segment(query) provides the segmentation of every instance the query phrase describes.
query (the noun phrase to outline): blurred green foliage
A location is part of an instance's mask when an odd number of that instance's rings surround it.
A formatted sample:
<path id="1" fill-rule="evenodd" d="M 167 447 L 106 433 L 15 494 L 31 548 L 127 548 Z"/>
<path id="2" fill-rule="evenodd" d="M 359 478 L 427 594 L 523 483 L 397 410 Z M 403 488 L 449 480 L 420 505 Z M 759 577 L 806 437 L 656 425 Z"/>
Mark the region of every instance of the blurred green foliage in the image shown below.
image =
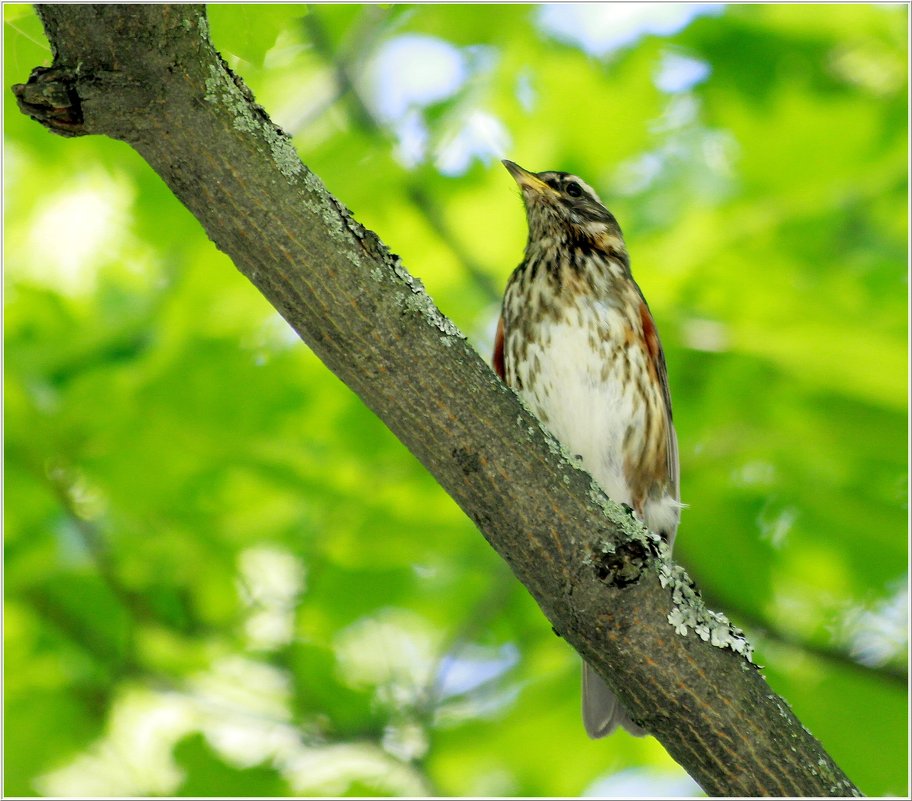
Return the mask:
<path id="1" fill-rule="evenodd" d="M 56 138 L 18 113 L 9 87 L 51 56 L 31 7 L 5 5 L 5 790 L 6 794 L 196 795 L 375 794 L 539 795 L 695 793 L 697 789 L 652 738 L 587 742 L 579 718 L 578 660 L 467 519 L 377 419 L 300 344 L 135 153 L 118 141 Z M 625 228 L 634 270 L 663 332 L 680 441 L 685 512 L 676 552 L 708 597 L 748 631 L 770 682 L 867 795 L 905 794 L 907 770 L 907 67 L 905 5 L 576 7 L 490 6 L 221 6 L 209 9 L 213 40 L 328 187 L 391 247 L 485 355 L 490 350 L 499 290 L 521 256 L 526 224 L 512 182 L 496 160 L 506 155 L 531 168 L 575 171 L 598 189 Z"/>

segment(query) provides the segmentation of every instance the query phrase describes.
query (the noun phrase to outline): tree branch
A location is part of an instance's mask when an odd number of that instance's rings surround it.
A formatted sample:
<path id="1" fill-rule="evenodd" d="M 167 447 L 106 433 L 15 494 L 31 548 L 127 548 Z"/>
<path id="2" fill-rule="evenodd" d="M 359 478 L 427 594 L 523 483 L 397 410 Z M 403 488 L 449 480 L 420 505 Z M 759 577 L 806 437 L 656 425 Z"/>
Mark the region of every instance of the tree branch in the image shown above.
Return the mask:
<path id="1" fill-rule="evenodd" d="M 62 135 L 104 134 L 135 147 L 202 224 L 206 232 L 341 380 L 354 390 L 423 463 L 477 525 L 531 593 L 557 631 L 604 676 L 636 720 L 657 737 L 708 793 L 722 795 L 850 795 L 859 792 L 749 662 L 732 650 L 746 647 L 724 618 L 708 614 L 679 568 L 672 567 L 656 542 L 562 453 L 561 449 L 494 374 L 374 233 L 362 228 L 299 159 L 293 147 L 211 46 L 204 9 L 195 5 L 60 5 L 38 6 L 55 58 L 50 70 L 35 70 L 28 84 L 13 87 L 23 111 Z"/>

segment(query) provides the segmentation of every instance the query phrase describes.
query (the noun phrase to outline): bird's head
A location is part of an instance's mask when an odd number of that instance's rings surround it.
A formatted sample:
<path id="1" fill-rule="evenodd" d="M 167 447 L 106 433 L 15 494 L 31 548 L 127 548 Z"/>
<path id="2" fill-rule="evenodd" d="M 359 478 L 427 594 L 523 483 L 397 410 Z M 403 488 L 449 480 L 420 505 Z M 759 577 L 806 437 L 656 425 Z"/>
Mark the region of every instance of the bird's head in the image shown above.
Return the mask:
<path id="1" fill-rule="evenodd" d="M 604 245 L 624 246 L 620 228 L 614 216 L 605 208 L 597 194 L 590 186 L 577 176 L 562 172 L 550 171 L 535 173 L 528 171 L 511 161 L 503 160 L 504 165 L 520 187 L 528 219 L 530 244 L 548 239 L 553 240 L 581 239 Z"/>

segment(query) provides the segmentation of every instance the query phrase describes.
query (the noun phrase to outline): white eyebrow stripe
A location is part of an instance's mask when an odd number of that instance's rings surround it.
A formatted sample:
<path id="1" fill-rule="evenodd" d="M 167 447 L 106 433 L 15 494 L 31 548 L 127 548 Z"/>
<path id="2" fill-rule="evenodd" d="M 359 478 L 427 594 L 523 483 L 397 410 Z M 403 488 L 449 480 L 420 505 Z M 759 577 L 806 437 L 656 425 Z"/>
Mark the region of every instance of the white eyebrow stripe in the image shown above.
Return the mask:
<path id="1" fill-rule="evenodd" d="M 539 178 L 547 183 L 553 181 L 557 182 L 560 186 L 564 187 L 571 182 L 576 182 L 592 200 L 596 202 L 604 208 L 604 204 L 596 191 L 587 183 L 576 175 L 569 174 L 556 171 L 546 171 L 537 174 Z"/>
<path id="2" fill-rule="evenodd" d="M 604 205 L 596 191 L 588 184 L 577 176 L 568 176 L 566 180 L 569 181 L 574 181 L 579 184 L 582 189 L 593 199 L 601 205 Z"/>

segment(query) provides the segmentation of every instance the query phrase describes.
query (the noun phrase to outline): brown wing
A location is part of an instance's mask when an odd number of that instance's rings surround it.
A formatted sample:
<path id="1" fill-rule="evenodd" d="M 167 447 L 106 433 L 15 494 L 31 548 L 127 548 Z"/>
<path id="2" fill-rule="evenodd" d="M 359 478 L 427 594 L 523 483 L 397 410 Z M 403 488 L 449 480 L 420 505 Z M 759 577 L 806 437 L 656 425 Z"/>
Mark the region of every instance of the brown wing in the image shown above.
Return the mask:
<path id="1" fill-rule="evenodd" d="M 494 349 L 492 359 L 492 367 L 502 381 L 505 381 L 504 344 L 504 334 L 503 317 L 501 316 L 498 323 L 494 344 Z"/>
<path id="2" fill-rule="evenodd" d="M 675 500 L 680 500 L 679 479 L 679 458 L 676 433 L 672 421 L 672 410 L 665 358 L 653 318 L 645 300 L 640 292 L 641 301 L 640 313 L 643 332 L 650 364 L 655 373 L 656 378 L 661 385 L 667 418 L 667 440 L 666 444 L 667 470 L 671 486 L 670 491 Z"/>

